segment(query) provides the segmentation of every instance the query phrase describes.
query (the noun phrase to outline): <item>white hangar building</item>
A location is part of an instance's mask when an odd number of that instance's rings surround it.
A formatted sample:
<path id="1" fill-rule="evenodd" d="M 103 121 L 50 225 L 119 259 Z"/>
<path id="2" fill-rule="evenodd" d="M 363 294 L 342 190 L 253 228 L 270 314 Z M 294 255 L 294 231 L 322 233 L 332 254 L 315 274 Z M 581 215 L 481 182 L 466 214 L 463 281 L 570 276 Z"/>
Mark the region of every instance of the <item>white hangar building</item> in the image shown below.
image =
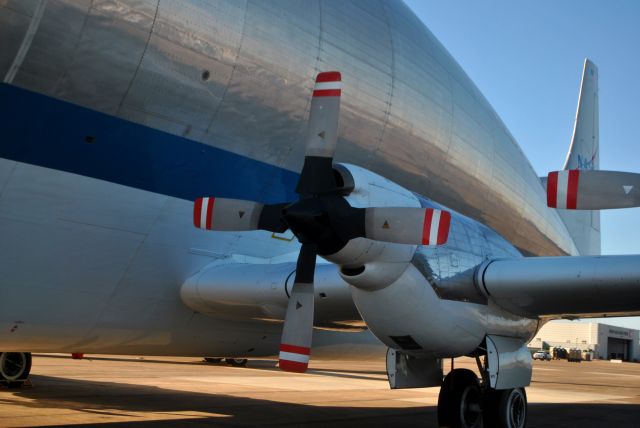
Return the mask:
<path id="1" fill-rule="evenodd" d="M 543 326 L 528 346 L 533 349 L 543 349 L 543 343 L 551 347 L 562 347 L 568 349 L 577 348 L 583 350 L 594 350 L 594 357 L 600 359 L 621 359 L 627 361 L 640 361 L 640 330 L 614 326 L 596 322 L 566 321 L 552 321 Z"/>

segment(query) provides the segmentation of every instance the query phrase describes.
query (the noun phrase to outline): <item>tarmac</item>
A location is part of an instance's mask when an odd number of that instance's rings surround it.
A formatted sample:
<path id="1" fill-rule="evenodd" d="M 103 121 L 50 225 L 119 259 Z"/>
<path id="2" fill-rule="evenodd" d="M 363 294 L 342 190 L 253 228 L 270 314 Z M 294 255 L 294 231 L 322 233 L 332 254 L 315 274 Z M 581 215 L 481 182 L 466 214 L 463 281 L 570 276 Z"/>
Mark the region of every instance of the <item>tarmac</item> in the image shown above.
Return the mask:
<path id="1" fill-rule="evenodd" d="M 48 426 L 130 426 L 189 427 L 193 426 L 234 427 L 302 426 L 343 427 L 437 427 L 437 388 L 390 390 L 386 378 L 383 359 L 363 362 L 313 362 L 306 374 L 285 373 L 276 368 L 275 361 L 252 360 L 246 368 L 206 363 L 197 358 L 85 356 L 83 360 L 73 360 L 67 355 L 34 355 L 30 385 L 18 390 L 0 389 L 0 427 Z M 599 361 L 572 363 L 564 361 L 534 361 L 533 382 L 527 390 L 529 405 L 528 427 L 640 427 L 640 364 Z M 468 359 L 456 359 L 455 366 L 474 368 L 475 363 Z"/>

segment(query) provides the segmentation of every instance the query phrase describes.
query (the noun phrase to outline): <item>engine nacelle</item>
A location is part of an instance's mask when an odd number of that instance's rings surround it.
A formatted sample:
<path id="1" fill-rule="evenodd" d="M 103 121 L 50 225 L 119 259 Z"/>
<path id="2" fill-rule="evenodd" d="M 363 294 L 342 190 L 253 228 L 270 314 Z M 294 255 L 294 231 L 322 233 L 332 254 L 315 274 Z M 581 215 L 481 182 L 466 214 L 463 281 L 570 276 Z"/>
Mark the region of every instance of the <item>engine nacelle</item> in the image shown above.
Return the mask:
<path id="1" fill-rule="evenodd" d="M 355 303 L 364 320 L 374 335 L 390 348 L 399 349 L 406 354 L 423 357 L 438 358 L 465 355 L 476 349 L 487 334 L 486 317 L 487 306 L 463 302 L 441 299 L 423 275 L 413 265 L 409 265 L 398 279 L 386 288 L 372 291 L 352 287 L 352 295 Z"/>
<path id="2" fill-rule="evenodd" d="M 284 319 L 289 298 L 288 294 L 293 284 L 293 273 L 296 267 L 294 262 L 273 264 L 257 263 L 241 263 L 231 260 L 211 264 L 186 280 L 181 289 L 181 300 L 190 308 L 200 313 L 218 318 L 229 319 L 258 319 L 274 321 L 280 321 Z M 315 326 L 343 330 L 362 329 L 364 325 L 353 303 L 349 288 L 340 277 L 335 266 L 328 264 L 319 264 L 316 269 L 315 282 L 315 289 L 317 297 L 315 301 Z"/>
<path id="3" fill-rule="evenodd" d="M 340 251 L 323 257 L 340 266 L 340 274 L 345 281 L 354 286 L 362 289 L 373 290 L 381 289 L 388 286 L 400 277 L 411 261 L 416 249 L 416 245 L 397 244 L 371 240 L 364 238 L 351 239 Z M 351 206 L 360 208 L 373 207 L 421 207 L 418 199 L 413 193 L 391 181 L 366 169 L 350 164 L 335 164 L 335 170 L 341 176 L 345 193 L 350 192 L 345 197 Z"/>

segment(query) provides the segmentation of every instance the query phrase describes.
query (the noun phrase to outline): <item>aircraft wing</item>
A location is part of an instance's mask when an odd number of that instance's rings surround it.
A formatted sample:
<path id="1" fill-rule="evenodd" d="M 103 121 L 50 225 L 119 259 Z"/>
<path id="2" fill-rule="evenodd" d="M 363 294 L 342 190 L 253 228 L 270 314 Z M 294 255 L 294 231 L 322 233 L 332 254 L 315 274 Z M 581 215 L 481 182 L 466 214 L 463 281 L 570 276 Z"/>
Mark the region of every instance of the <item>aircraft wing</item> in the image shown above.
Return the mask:
<path id="1" fill-rule="evenodd" d="M 640 255 L 625 255 L 623 256 L 589 256 L 539 257 L 486 261 L 476 272 L 475 283 L 482 293 L 502 307 L 514 313 L 529 317 L 569 318 L 576 317 L 628 316 L 640 314 Z"/>

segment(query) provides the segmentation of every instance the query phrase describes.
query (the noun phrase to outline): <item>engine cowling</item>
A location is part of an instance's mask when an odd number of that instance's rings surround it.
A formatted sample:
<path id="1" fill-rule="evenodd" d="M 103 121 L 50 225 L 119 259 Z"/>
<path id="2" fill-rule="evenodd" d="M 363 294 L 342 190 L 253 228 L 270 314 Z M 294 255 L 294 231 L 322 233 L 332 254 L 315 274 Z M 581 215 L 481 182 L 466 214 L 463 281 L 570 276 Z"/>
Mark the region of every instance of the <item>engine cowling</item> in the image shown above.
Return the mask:
<path id="1" fill-rule="evenodd" d="M 181 288 L 181 300 L 190 308 L 200 313 L 217 318 L 230 319 L 258 319 L 272 321 L 280 321 L 284 319 L 296 266 L 294 262 L 272 264 L 266 263 L 243 263 L 230 259 L 214 263 L 206 267 L 185 281 Z M 329 264 L 322 264 L 317 267 L 317 279 L 316 292 L 319 298 L 315 302 L 315 326 L 339 330 L 363 329 L 364 325 L 352 300 L 350 290 L 338 274 L 336 266 Z"/>
<path id="2" fill-rule="evenodd" d="M 351 240 L 336 253 L 322 256 L 340 267 L 340 275 L 346 282 L 355 287 L 366 290 L 377 290 L 387 287 L 398 279 L 409 265 L 418 246 L 413 245 L 399 244 L 372 240 L 365 238 L 356 238 Z M 350 164 L 336 164 L 335 170 L 342 180 L 345 198 L 351 206 L 360 208 L 373 207 L 421 207 L 418 199 L 413 193 L 391 181 L 366 169 Z"/>

